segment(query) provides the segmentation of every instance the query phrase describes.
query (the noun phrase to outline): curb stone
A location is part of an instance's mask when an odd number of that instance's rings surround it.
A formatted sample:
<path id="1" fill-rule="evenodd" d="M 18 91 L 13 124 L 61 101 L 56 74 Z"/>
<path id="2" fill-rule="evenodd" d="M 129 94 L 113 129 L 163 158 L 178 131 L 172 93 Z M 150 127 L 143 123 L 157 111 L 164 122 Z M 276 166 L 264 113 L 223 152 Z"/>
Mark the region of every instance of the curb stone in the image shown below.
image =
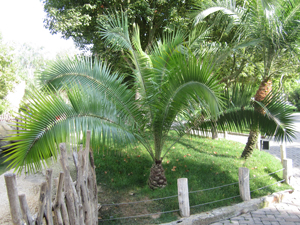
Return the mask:
<path id="1" fill-rule="evenodd" d="M 253 211 L 270 206 L 271 204 L 283 202 L 282 201 L 285 197 L 294 191 L 290 189 L 272 194 L 264 197 L 254 199 L 231 206 L 222 207 L 207 212 L 199 213 L 201 214 L 192 215 L 189 217 L 179 219 L 179 220 L 168 223 L 160 224 L 163 225 L 178 225 L 176 224 L 185 225 L 207 225 L 216 222 L 234 217 Z"/>

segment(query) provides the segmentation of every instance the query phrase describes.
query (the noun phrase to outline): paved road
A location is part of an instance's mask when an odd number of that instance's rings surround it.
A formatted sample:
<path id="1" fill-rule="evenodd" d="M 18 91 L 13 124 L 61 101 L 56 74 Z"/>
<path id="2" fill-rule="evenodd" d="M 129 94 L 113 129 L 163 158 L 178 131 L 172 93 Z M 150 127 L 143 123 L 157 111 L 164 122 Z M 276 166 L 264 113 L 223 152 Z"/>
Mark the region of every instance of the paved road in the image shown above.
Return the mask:
<path id="1" fill-rule="evenodd" d="M 230 224 L 257 225 L 255 224 L 264 225 L 300 225 L 300 113 L 298 113 L 293 115 L 295 127 L 297 131 L 296 137 L 292 143 L 287 143 L 286 148 L 287 158 L 293 159 L 293 172 L 292 185 L 295 190 L 293 193 L 284 198 L 282 203 L 274 204 L 267 208 L 262 209 L 245 214 L 240 215 L 240 216 L 221 221 L 213 224 L 216 225 Z M 270 144 L 270 150 L 266 152 L 268 152 L 276 157 L 280 158 L 280 147 L 278 143 L 271 141 Z M 247 138 L 245 137 L 239 137 L 238 139 L 233 135 L 229 135 L 227 139 L 236 140 L 246 144 Z"/>

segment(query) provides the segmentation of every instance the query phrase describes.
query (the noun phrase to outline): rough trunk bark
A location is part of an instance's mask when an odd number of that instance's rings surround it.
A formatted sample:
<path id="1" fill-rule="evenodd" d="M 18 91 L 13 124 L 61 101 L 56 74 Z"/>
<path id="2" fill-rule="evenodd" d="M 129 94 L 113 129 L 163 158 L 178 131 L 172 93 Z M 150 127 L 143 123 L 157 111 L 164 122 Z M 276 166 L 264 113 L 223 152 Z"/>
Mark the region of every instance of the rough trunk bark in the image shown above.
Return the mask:
<path id="1" fill-rule="evenodd" d="M 246 159 L 251 156 L 255 147 L 255 145 L 257 141 L 259 129 L 259 124 L 253 124 L 251 128 L 247 143 L 241 156 L 241 157 Z M 261 101 L 265 99 L 265 98 L 269 93 L 272 89 L 272 81 L 268 79 L 264 79 L 261 83 L 256 93 L 255 98 L 256 101 Z M 255 110 L 256 110 L 263 114 L 265 113 L 264 110 L 256 105 L 255 106 Z"/>
<path id="2" fill-rule="evenodd" d="M 258 130 L 253 130 L 255 131 L 250 130 L 250 132 L 247 143 L 243 152 L 241 156 L 241 157 L 246 159 L 251 156 L 254 150 L 256 142 L 257 142 L 258 134 Z"/>
<path id="3" fill-rule="evenodd" d="M 150 170 L 150 176 L 148 182 L 149 187 L 152 189 L 163 188 L 167 185 L 167 181 L 165 175 L 164 170 L 162 166 L 162 161 L 160 160 L 156 160 L 154 164 L 152 166 Z"/>

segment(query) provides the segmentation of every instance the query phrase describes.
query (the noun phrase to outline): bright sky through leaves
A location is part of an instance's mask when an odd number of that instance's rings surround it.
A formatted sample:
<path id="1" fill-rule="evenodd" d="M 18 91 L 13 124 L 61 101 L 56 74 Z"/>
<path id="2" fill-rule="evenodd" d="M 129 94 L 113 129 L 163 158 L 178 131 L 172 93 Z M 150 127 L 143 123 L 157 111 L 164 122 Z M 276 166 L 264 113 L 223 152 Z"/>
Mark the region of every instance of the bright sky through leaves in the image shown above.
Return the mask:
<path id="1" fill-rule="evenodd" d="M 43 27 L 43 19 L 47 16 L 43 10 L 43 4 L 38 0 L 0 0 L 0 33 L 2 33 L 3 40 L 6 42 L 13 42 L 21 44 L 24 43 L 28 43 L 37 46 L 41 46 L 45 47 L 45 52 L 49 53 L 50 58 L 51 57 L 55 56 L 56 53 L 68 51 L 69 52 L 74 52 L 75 50 L 74 44 L 72 40 L 65 40 L 60 37 L 60 35 L 51 35 L 49 31 Z"/>

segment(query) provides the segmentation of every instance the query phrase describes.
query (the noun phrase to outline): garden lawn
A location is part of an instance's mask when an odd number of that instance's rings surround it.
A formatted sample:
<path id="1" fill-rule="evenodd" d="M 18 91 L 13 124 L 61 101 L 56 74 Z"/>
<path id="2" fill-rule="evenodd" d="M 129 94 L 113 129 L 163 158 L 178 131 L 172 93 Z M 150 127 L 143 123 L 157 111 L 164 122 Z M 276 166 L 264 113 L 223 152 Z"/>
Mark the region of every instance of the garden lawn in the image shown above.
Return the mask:
<path id="1" fill-rule="evenodd" d="M 257 191 L 252 191 L 259 188 L 270 185 L 282 180 L 282 171 L 268 176 L 263 176 L 273 172 L 282 169 L 280 161 L 268 153 L 255 150 L 251 158 L 244 160 L 240 158 L 244 145 L 239 143 L 222 139 L 218 140 L 213 140 L 208 138 L 204 138 L 185 136 L 176 144 L 172 148 L 163 161 L 163 165 L 167 179 L 168 185 L 163 189 L 152 190 L 147 186 L 147 182 L 152 164 L 152 160 L 142 145 L 137 145 L 129 149 L 122 149 L 120 153 L 109 151 L 94 153 L 98 186 L 99 186 L 99 202 L 103 205 L 98 216 L 105 221 L 101 221 L 101 224 L 155 224 L 172 221 L 179 218 L 179 212 L 175 212 L 163 214 L 158 214 L 150 216 L 117 220 L 111 220 L 116 218 L 140 215 L 174 210 L 178 210 L 177 185 L 177 178 L 188 178 L 189 191 L 195 191 L 207 189 L 233 183 L 235 184 L 211 190 L 189 193 L 191 210 L 191 214 L 194 214 L 210 210 L 214 208 L 225 206 L 241 202 L 240 196 L 231 199 L 195 207 L 194 206 L 239 195 L 238 178 L 238 173 L 239 167 L 246 167 L 250 169 L 250 183 L 251 197 L 255 198 L 290 188 L 287 184 L 279 183 Z M 152 199 L 168 197 L 169 196 L 177 196 L 175 197 L 156 201 L 144 202 L 136 204 L 130 204 L 109 206 L 105 205 L 119 203 L 141 201 Z M 165 146 L 170 145 L 175 140 L 175 136 L 168 139 Z"/>

